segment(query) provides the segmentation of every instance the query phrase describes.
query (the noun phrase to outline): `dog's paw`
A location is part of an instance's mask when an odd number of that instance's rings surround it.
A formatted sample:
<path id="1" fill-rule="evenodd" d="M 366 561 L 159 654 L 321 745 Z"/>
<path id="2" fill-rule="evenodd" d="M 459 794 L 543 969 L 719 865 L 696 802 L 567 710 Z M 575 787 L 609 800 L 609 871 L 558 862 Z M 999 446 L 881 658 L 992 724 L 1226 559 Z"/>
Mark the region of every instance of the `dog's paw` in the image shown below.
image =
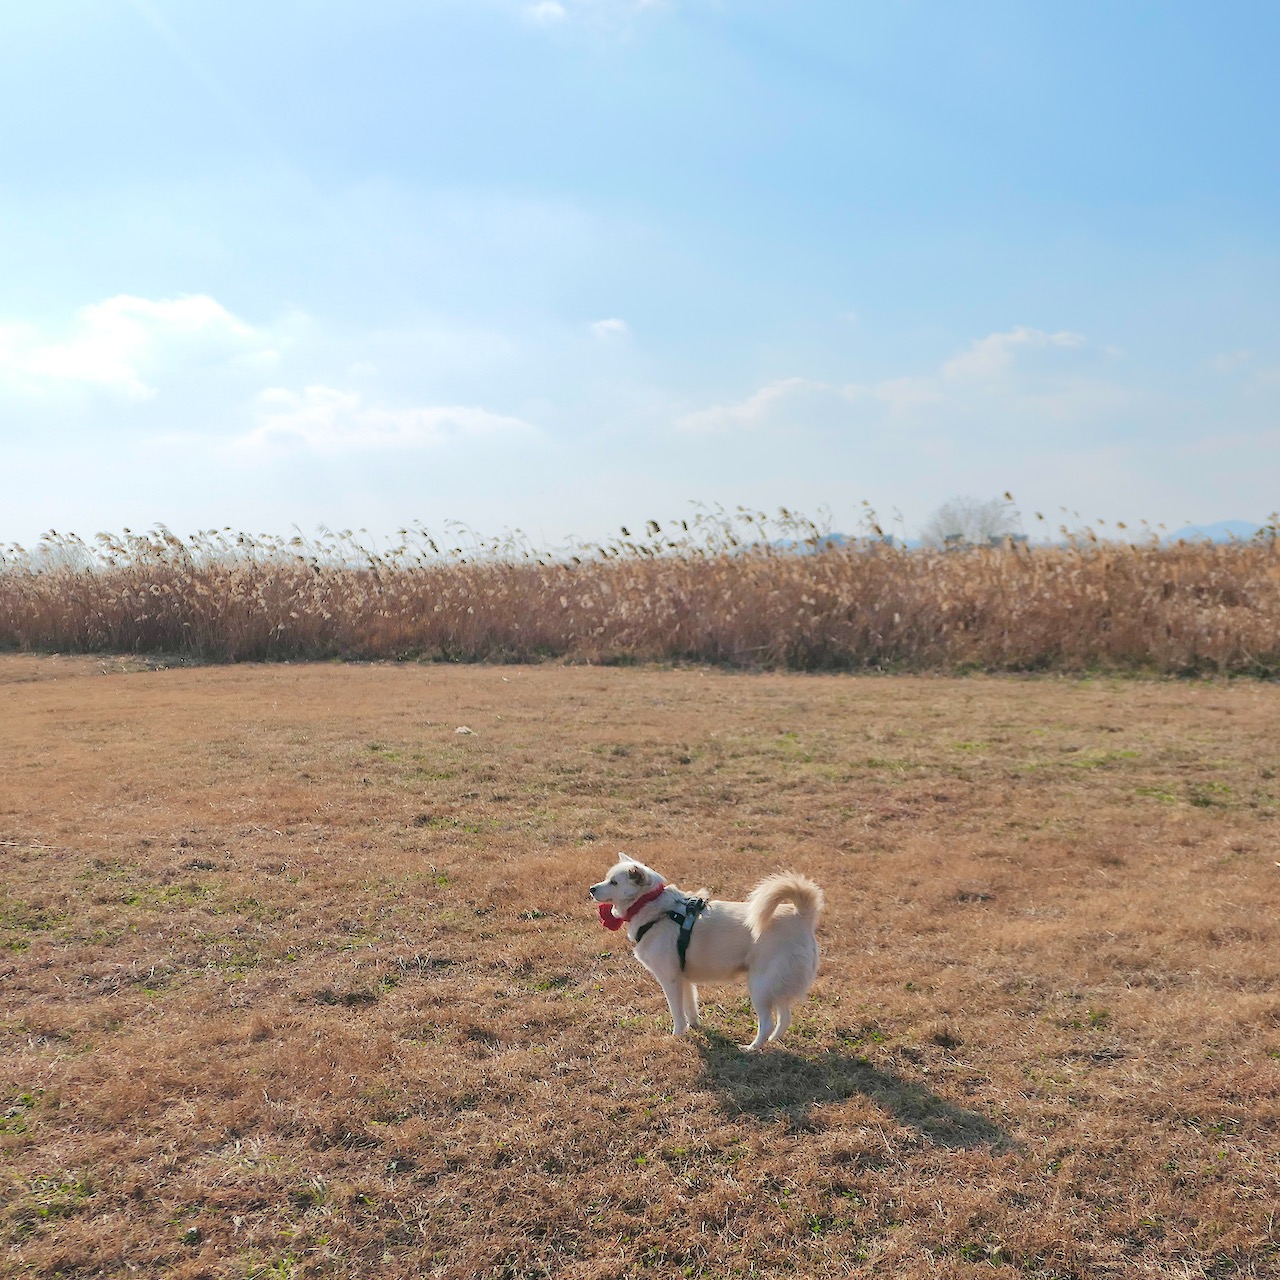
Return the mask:
<path id="1" fill-rule="evenodd" d="M 739 1046 L 741 1052 L 746 1053 L 755 1053 L 760 1051 L 763 1046 L 757 1045 L 753 1042 L 748 1044 L 744 1044 Z"/>

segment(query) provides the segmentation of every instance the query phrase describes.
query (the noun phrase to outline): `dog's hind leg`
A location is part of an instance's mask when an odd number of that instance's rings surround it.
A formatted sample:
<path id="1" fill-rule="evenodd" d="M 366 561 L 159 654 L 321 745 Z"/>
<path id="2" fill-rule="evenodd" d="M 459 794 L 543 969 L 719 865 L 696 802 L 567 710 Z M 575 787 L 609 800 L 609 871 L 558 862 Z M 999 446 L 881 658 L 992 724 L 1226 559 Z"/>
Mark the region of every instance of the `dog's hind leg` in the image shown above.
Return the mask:
<path id="1" fill-rule="evenodd" d="M 767 985 L 767 979 L 762 976 L 754 976 L 748 979 L 748 984 L 751 1001 L 757 1017 L 758 1027 L 755 1039 L 749 1044 L 740 1046 L 743 1052 L 755 1052 L 761 1050 L 774 1033 L 775 1021 L 772 1005 L 774 997 Z"/>
<path id="2" fill-rule="evenodd" d="M 779 1040 L 787 1029 L 791 1020 L 791 1011 L 788 1005 L 780 1005 L 775 1009 L 776 1019 L 776 1024 L 769 1038 L 771 1042 Z"/>

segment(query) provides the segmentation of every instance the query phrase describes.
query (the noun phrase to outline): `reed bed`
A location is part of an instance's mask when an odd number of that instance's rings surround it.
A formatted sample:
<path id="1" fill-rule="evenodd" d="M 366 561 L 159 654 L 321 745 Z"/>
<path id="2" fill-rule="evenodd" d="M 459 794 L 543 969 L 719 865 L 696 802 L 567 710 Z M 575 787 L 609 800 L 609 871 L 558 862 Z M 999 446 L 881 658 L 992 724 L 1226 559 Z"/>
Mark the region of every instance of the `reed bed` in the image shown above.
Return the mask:
<path id="1" fill-rule="evenodd" d="M 1121 544 L 1085 534 L 1048 547 L 1022 544 L 947 549 L 905 548 L 876 535 L 841 541 L 785 510 L 772 519 L 744 510 L 707 513 L 601 543 L 542 554 L 517 535 L 486 541 L 455 528 L 446 542 L 417 526 L 386 550 L 355 534 L 323 531 L 314 539 L 255 537 L 223 530 L 180 538 L 164 528 L 84 541 L 72 535 L 48 534 L 33 551 L 11 546 L 0 558 L 0 647 L 29 651 L 161 654 L 214 662 L 339 658 L 522 662 L 550 658 L 582 662 L 686 661 L 793 670 L 1001 671 L 1104 670 L 1273 676 L 1280 671 L 1280 545 L 1274 524 L 1246 543 Z"/>

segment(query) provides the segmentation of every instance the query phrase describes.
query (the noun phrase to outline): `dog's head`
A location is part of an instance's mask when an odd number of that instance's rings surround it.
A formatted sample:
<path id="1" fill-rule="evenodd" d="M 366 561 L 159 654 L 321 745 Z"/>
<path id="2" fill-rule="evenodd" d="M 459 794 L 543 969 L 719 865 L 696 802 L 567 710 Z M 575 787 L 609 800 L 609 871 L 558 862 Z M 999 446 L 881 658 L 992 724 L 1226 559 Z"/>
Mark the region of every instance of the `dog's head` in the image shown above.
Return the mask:
<path id="1" fill-rule="evenodd" d="M 624 855 L 620 855 L 620 859 L 601 882 L 590 886 L 589 894 L 597 903 L 610 903 L 619 908 L 625 908 L 645 893 L 663 883 L 663 878 L 655 871 L 643 864 Z"/>

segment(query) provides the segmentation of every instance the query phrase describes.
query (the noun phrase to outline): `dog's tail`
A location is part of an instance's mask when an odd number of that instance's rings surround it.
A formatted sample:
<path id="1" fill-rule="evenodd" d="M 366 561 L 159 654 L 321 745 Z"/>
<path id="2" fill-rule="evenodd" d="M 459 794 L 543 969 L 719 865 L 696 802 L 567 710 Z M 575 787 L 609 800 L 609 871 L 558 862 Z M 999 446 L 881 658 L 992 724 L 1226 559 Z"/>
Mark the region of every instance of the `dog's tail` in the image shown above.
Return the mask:
<path id="1" fill-rule="evenodd" d="M 814 881 L 797 872 L 785 872 L 769 876 L 758 884 L 748 897 L 746 921 L 754 937 L 759 938 L 768 926 L 779 906 L 785 903 L 791 903 L 802 921 L 810 928 L 815 927 L 824 903 L 824 892 Z"/>

